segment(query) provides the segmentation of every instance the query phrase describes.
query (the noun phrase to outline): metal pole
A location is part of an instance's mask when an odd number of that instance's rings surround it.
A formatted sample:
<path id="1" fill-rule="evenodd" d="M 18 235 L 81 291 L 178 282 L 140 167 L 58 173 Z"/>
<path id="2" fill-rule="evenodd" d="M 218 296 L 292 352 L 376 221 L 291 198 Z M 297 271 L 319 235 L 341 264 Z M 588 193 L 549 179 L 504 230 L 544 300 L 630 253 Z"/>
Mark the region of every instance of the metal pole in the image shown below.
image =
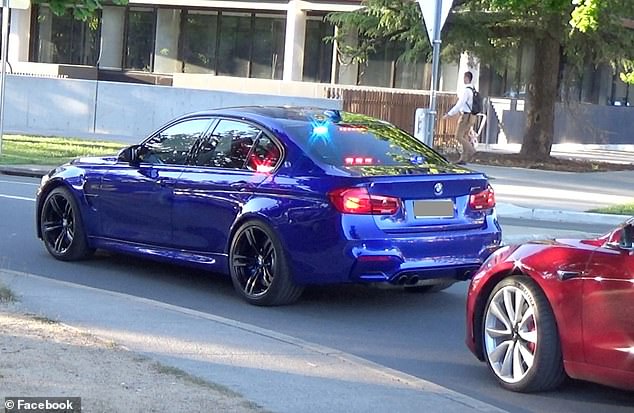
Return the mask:
<path id="1" fill-rule="evenodd" d="M 8 37 L 9 15 L 10 10 L 8 6 L 9 0 L 3 0 L 2 11 L 2 59 L 0 75 L 0 80 L 1 84 L 0 89 L 0 155 L 2 152 L 2 140 L 4 131 L 5 111 L 4 109 L 5 105 L 6 77 L 6 68 L 8 52 Z"/>
<path id="2" fill-rule="evenodd" d="M 432 42 L 433 46 L 432 51 L 432 86 L 430 102 L 429 119 L 428 128 L 429 132 L 428 141 L 432 147 L 435 134 L 436 122 L 437 114 L 436 110 L 437 102 L 437 93 L 440 83 L 440 57 L 441 35 L 442 2 L 442 0 L 436 0 L 435 9 L 435 18 L 433 30 L 433 38 Z"/>

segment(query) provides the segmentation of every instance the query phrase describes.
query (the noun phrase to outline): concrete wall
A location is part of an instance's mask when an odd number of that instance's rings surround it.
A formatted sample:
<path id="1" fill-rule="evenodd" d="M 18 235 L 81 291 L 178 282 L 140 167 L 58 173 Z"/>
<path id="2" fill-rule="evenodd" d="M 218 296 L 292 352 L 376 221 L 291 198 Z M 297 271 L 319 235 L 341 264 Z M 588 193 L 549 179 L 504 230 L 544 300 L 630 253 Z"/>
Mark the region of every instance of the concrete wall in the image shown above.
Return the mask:
<path id="1" fill-rule="evenodd" d="M 86 80 L 47 78 L 7 75 L 5 117 L 5 128 L 7 132 L 82 137 L 97 137 L 131 143 L 139 141 L 155 129 L 176 116 L 191 112 L 221 107 L 251 105 L 284 105 L 307 106 L 340 109 L 343 102 L 336 100 L 204 90 Z"/>
<path id="2" fill-rule="evenodd" d="M 579 144 L 614 145 L 634 144 L 634 107 L 621 107 L 587 104 L 556 104 L 554 144 L 574 143 Z M 489 143 L 512 144 L 522 144 L 525 124 L 524 101 L 508 99 L 491 99 L 493 108 L 489 112 L 488 129 Z"/>

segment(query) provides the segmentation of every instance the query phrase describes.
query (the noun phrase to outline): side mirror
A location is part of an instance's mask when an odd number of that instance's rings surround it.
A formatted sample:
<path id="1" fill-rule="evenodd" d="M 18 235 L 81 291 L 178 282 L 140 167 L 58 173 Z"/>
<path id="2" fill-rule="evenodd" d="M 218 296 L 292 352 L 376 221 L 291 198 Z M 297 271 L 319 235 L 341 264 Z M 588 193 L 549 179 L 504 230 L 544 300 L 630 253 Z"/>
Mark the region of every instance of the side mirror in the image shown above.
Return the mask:
<path id="1" fill-rule="evenodd" d="M 634 252 L 634 224 L 628 223 L 618 230 L 614 234 L 612 238 L 606 245 L 608 247 L 616 250 Z"/>
<path id="2" fill-rule="evenodd" d="M 139 164 L 139 153 L 140 145 L 133 145 L 122 149 L 118 154 L 117 158 L 119 162 L 128 163 L 132 165 L 136 165 Z"/>
<path id="3" fill-rule="evenodd" d="M 630 250 L 634 250 L 634 224 L 627 224 L 621 229 L 620 234 L 619 247 L 623 249 Z"/>

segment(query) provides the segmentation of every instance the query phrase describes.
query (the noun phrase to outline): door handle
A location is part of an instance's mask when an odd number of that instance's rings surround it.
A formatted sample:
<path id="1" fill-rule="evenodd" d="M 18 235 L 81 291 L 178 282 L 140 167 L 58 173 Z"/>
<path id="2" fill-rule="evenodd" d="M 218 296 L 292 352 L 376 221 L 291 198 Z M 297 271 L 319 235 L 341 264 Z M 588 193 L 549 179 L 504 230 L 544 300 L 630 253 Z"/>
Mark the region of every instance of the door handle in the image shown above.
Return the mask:
<path id="1" fill-rule="evenodd" d="M 155 182 L 162 187 L 172 186 L 174 185 L 176 181 L 174 179 L 168 178 L 160 178 Z"/>
<path id="2" fill-rule="evenodd" d="M 244 181 L 238 181 L 231 184 L 230 185 L 233 189 L 237 189 L 239 191 L 243 192 L 248 190 L 249 189 L 249 185 L 248 182 Z"/>
<path id="3" fill-rule="evenodd" d="M 559 279 L 563 281 L 573 278 L 580 277 L 583 273 L 579 271 L 559 270 L 558 269 L 557 274 Z"/>

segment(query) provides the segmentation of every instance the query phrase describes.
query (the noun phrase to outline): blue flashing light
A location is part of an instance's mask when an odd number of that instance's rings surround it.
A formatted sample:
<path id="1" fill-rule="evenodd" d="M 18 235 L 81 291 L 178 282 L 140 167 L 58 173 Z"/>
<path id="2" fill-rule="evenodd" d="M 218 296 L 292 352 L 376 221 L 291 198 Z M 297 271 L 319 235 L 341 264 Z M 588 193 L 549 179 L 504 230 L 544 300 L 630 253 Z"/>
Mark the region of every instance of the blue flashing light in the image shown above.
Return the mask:
<path id="1" fill-rule="evenodd" d="M 320 120 L 314 118 L 311 122 L 311 135 L 309 141 L 309 145 L 315 145 L 321 143 L 327 145 L 331 145 L 331 137 L 329 127 L 330 120 L 326 119 Z"/>
<path id="2" fill-rule="evenodd" d="M 414 155 L 410 157 L 410 162 L 413 164 L 422 164 L 425 162 L 425 158 L 423 156 L 419 155 Z"/>
<path id="3" fill-rule="evenodd" d="M 328 133 L 328 127 L 325 125 L 318 125 L 313 128 L 313 135 L 322 136 L 327 135 Z"/>
<path id="4" fill-rule="evenodd" d="M 325 112 L 324 110 L 324 115 L 328 117 L 333 123 L 337 123 L 341 121 L 342 119 L 341 115 L 339 110 L 326 110 Z"/>

